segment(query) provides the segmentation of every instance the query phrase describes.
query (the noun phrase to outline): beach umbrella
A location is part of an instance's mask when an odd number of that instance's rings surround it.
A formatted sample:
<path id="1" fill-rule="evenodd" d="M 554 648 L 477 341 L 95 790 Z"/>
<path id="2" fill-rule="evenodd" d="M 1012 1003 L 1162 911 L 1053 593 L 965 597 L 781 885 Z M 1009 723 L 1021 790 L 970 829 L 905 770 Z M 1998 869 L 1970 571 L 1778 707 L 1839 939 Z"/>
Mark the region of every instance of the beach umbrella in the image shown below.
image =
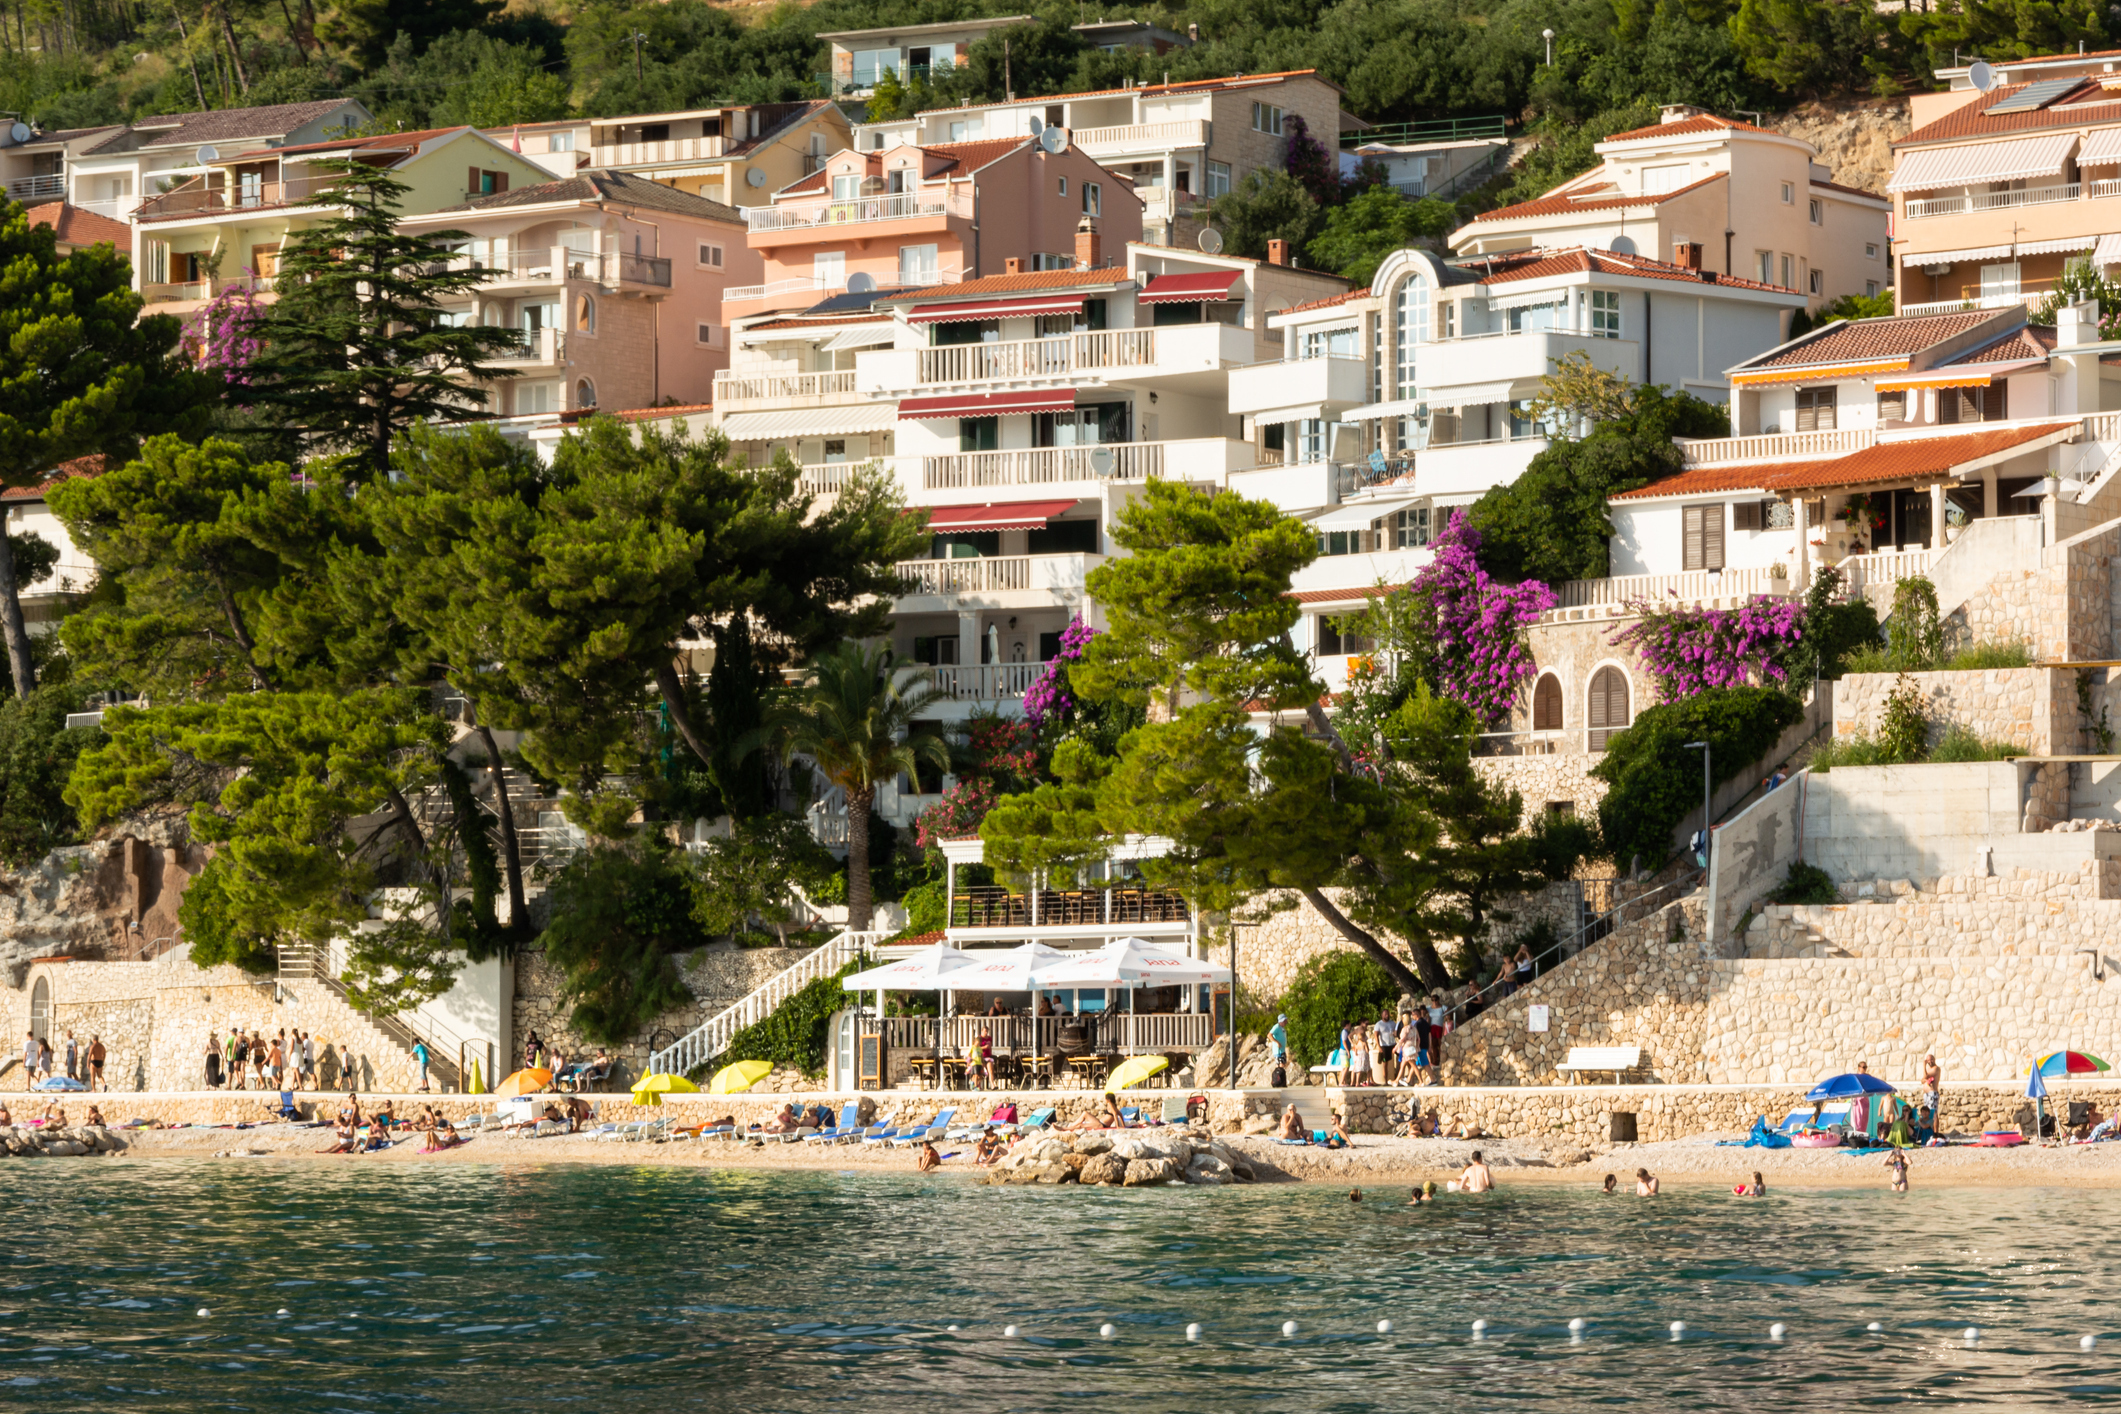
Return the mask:
<path id="1" fill-rule="evenodd" d="M 1028 992 L 1038 985 L 1034 976 L 1040 971 L 1069 961 L 1071 955 L 1039 942 L 1029 942 L 1012 949 L 996 952 L 966 954 L 970 964 L 968 968 L 950 973 L 950 988 L 954 991 L 985 992 Z"/>
<path id="2" fill-rule="evenodd" d="M 1852 1072 L 1830 1077 L 1816 1084 L 1804 1097 L 1806 1102 L 1854 1098 L 1862 1095 L 1895 1093 L 1894 1087 L 1882 1079 L 1865 1072 Z"/>
<path id="3" fill-rule="evenodd" d="M 2036 1100 L 2036 1123 L 2034 1141 L 2038 1142 L 2044 1132 L 2044 1100 L 2047 1094 L 2041 1067 L 2036 1063 L 2029 1069 L 2025 1092 L 2026 1096 Z"/>
<path id="4" fill-rule="evenodd" d="M 636 1090 L 631 1093 L 630 1104 L 637 1106 L 660 1106 L 662 1102 L 662 1092 L 651 1090 L 646 1091 Z"/>
<path id="5" fill-rule="evenodd" d="M 1166 1069 L 1168 1065 L 1168 1058 L 1160 1055 L 1144 1055 L 1130 1058 L 1112 1071 L 1107 1081 L 1107 1088 L 1115 1091 L 1129 1088 Z"/>
<path id="6" fill-rule="evenodd" d="M 2105 1072 L 2112 1068 L 2109 1064 L 2096 1056 L 2072 1050 L 2063 1050 L 2040 1057 L 2035 1063 L 2035 1068 L 2045 1078 L 2056 1078 Z"/>
<path id="7" fill-rule="evenodd" d="M 937 942 L 898 960 L 847 976 L 842 982 L 843 989 L 850 991 L 888 990 L 937 991 L 958 986 L 953 974 L 971 965 L 973 958 L 945 942 Z"/>
<path id="8" fill-rule="evenodd" d="M 719 1070 L 710 1081 L 708 1093 L 721 1095 L 742 1093 L 770 1073 L 773 1067 L 771 1062 L 760 1060 L 748 1060 L 734 1063 Z M 688 1082 L 680 1081 L 686 1091 L 696 1091 L 697 1087 Z M 664 1079 L 671 1077 L 654 1077 Z"/>
<path id="9" fill-rule="evenodd" d="M 699 1093 L 699 1087 L 685 1076 L 657 1073 L 650 1073 L 642 1076 L 631 1088 L 634 1094 L 653 1093 L 661 1094 L 680 1093 Z M 738 1064 L 765 1065 L 764 1061 Z"/>
<path id="10" fill-rule="evenodd" d="M 1036 971 L 1036 983 L 1041 987 L 1142 987 L 1226 981 L 1232 976 L 1228 967 L 1192 957 L 1174 949 L 1158 947 L 1138 938 L 1126 938 L 1111 942 L 1096 950 Z"/>
<path id="11" fill-rule="evenodd" d="M 528 1068 L 512 1073 L 496 1087 L 494 1093 L 502 1097 L 535 1095 L 549 1090 L 552 1080 L 552 1071 L 542 1068 Z"/>

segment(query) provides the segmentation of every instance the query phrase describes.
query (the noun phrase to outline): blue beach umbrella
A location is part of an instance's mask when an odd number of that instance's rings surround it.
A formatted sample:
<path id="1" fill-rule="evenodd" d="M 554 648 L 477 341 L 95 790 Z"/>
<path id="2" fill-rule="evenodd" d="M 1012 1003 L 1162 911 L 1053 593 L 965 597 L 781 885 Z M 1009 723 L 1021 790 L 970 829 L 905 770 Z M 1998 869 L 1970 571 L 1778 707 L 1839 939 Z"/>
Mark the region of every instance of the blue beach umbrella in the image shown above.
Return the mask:
<path id="1" fill-rule="evenodd" d="M 2043 1078 L 2041 1065 L 2035 1063 L 2029 1071 L 2025 1091 L 2026 1096 L 2036 1100 L 2036 1123 L 2034 1139 L 2036 1143 L 2044 1132 L 2044 1100 L 2048 1092 Z"/>
<path id="2" fill-rule="evenodd" d="M 1817 1083 L 1804 1097 L 1807 1102 L 1853 1098 L 1861 1095 L 1895 1093 L 1895 1088 L 1879 1077 L 1863 1072 L 1852 1072 L 1830 1077 Z"/>

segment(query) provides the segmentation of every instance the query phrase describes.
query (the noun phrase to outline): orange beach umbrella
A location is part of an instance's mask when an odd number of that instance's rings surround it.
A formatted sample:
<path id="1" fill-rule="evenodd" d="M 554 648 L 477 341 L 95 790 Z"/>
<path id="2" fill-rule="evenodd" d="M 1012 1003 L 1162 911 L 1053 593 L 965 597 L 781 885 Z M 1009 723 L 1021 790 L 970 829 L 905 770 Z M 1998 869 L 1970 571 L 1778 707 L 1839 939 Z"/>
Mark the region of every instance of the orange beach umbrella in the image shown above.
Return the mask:
<path id="1" fill-rule="evenodd" d="M 525 1096 L 546 1092 L 551 1088 L 552 1072 L 544 1068 L 528 1068 L 512 1073 L 496 1087 L 494 1093 L 498 1096 Z"/>

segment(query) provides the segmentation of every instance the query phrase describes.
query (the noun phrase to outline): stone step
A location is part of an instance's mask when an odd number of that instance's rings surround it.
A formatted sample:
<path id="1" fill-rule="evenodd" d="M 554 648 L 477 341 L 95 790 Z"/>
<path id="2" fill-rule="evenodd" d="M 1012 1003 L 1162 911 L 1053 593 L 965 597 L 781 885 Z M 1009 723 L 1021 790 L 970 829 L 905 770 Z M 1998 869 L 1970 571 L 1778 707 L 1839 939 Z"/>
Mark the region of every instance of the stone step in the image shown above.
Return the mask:
<path id="1" fill-rule="evenodd" d="M 1279 1105 L 1283 1107 L 1294 1105 L 1305 1129 L 1319 1130 L 1331 1127 L 1333 1116 L 1323 1087 L 1290 1087 L 1279 1091 Z"/>

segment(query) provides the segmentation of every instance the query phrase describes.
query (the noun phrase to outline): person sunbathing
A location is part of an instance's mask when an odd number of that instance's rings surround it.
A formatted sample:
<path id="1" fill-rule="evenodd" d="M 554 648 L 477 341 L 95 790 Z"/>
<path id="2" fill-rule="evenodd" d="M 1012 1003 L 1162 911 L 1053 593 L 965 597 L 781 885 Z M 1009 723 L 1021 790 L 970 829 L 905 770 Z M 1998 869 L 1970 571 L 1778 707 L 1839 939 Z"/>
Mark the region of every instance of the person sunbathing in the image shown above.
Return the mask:
<path id="1" fill-rule="evenodd" d="M 14 1121 L 10 1110 L 4 1103 L 0 1103 L 0 1127 L 13 1127 Z"/>
<path id="2" fill-rule="evenodd" d="M 342 1117 L 335 1126 L 335 1143 L 319 1153 L 353 1153 L 357 1151 L 358 1127 Z"/>
<path id="3" fill-rule="evenodd" d="M 932 1142 L 922 1141 L 918 1160 L 918 1171 L 926 1173 L 939 1167 L 942 1159 Z"/>
<path id="4" fill-rule="evenodd" d="M 88 1116 L 85 1122 L 88 1127 L 107 1127 L 107 1122 L 101 1113 L 99 1107 L 91 1105 L 88 1112 Z M 5 1122 L 1 1119 L 0 1124 Z"/>
<path id="5" fill-rule="evenodd" d="M 991 1166 L 1004 1151 L 1005 1143 L 1000 1135 L 990 1132 L 980 1138 L 975 1153 L 975 1166 L 984 1167 Z"/>
<path id="6" fill-rule="evenodd" d="M 578 1133 L 583 1122 L 590 1120 L 593 1116 L 591 1106 L 585 1101 L 576 1096 L 570 1096 L 566 1102 L 565 1115 L 569 1134 Z"/>
<path id="7" fill-rule="evenodd" d="M 1284 1109 L 1276 1134 L 1277 1138 L 1288 1140 L 1303 1140 L 1308 1137 L 1302 1126 L 1302 1121 L 1293 1102 Z"/>
<path id="8" fill-rule="evenodd" d="M 1104 1107 L 1102 1112 L 1093 1110 L 1066 1128 L 1077 1131 L 1128 1127 L 1114 1096 L 1110 1091 L 1103 1095 Z"/>
<path id="9" fill-rule="evenodd" d="M 800 1125 L 800 1119 L 791 1105 L 785 1104 L 780 1113 L 762 1127 L 759 1132 L 773 1134 L 791 1133 Z"/>
<path id="10" fill-rule="evenodd" d="M 1352 1141 L 1345 1131 L 1341 1119 L 1336 1116 L 1326 1132 L 1324 1146 L 1330 1149 L 1341 1149 L 1351 1147 Z"/>

